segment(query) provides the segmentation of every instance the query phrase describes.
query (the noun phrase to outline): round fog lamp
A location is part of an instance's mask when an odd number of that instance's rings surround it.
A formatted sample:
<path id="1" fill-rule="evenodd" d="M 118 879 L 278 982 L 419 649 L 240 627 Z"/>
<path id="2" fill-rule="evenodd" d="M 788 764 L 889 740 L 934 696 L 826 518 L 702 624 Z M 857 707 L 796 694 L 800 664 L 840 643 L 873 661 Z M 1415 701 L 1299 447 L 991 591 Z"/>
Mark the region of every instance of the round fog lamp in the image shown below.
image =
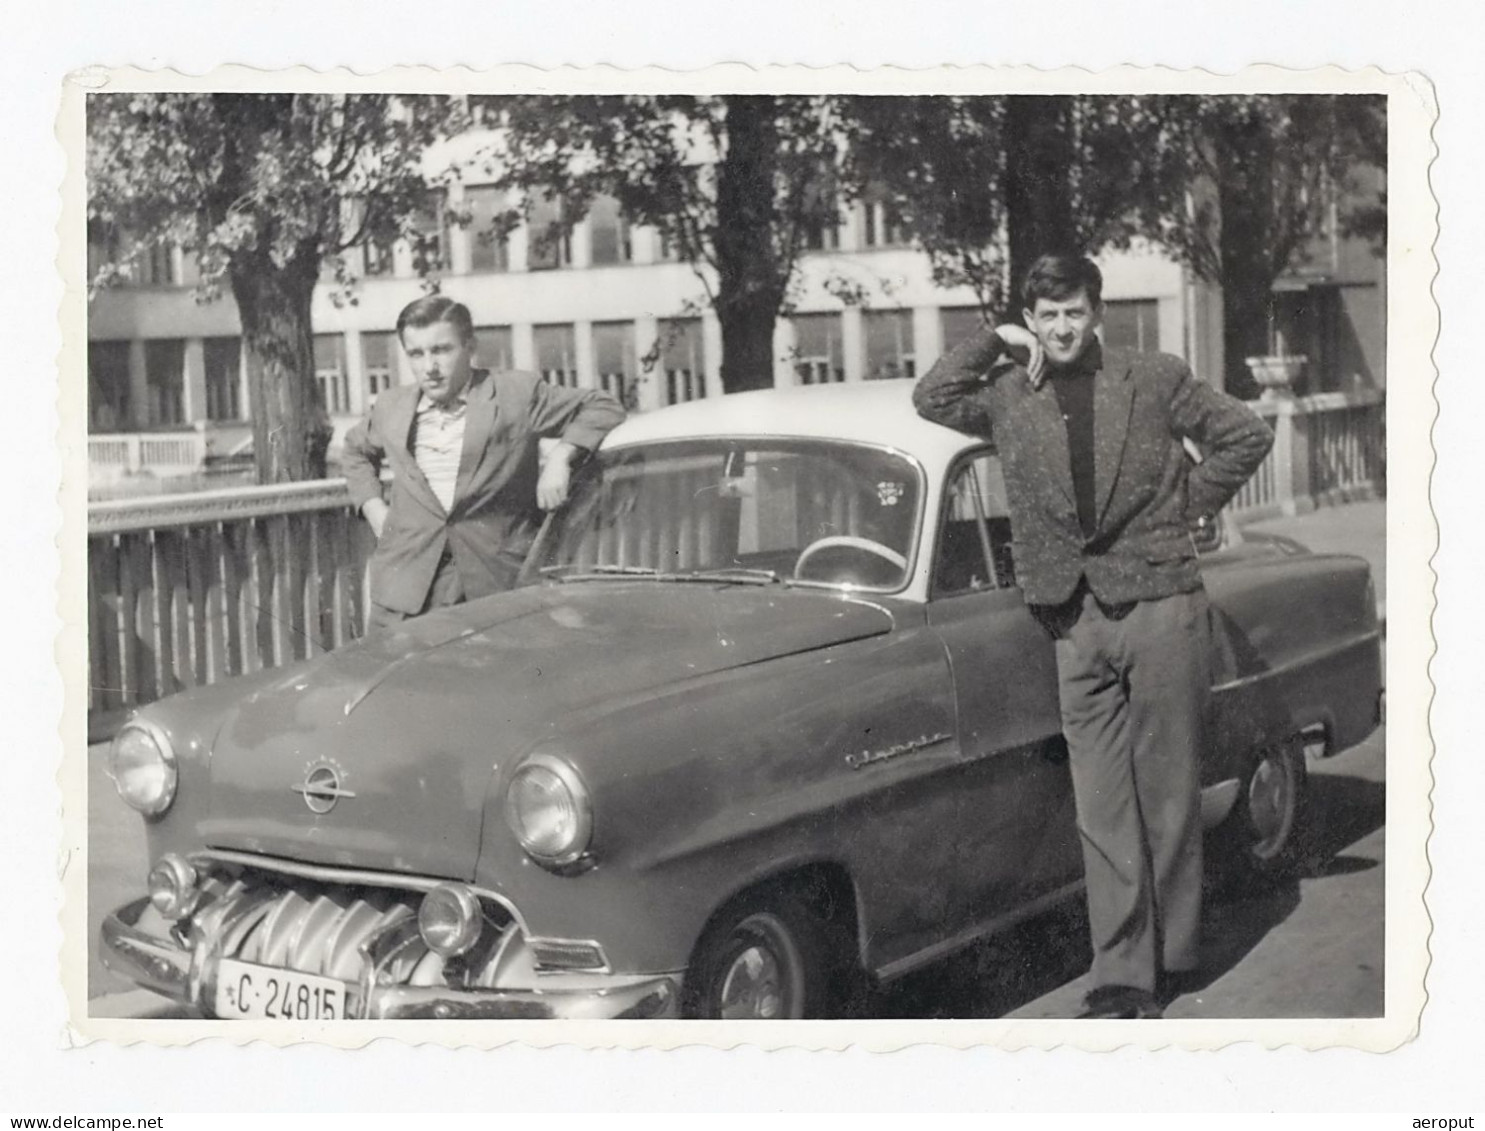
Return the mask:
<path id="1" fill-rule="evenodd" d="M 482 926 L 482 913 L 478 899 L 463 885 L 446 884 L 432 889 L 424 898 L 418 911 L 418 922 L 421 936 L 430 949 L 444 957 L 453 957 L 467 952 L 478 940 Z"/>
<path id="2" fill-rule="evenodd" d="M 169 920 L 178 920 L 189 914 L 194 907 L 200 892 L 198 874 L 194 866 L 180 856 L 172 853 L 161 858 L 150 871 L 148 878 L 148 890 L 151 903 L 161 916 Z"/>

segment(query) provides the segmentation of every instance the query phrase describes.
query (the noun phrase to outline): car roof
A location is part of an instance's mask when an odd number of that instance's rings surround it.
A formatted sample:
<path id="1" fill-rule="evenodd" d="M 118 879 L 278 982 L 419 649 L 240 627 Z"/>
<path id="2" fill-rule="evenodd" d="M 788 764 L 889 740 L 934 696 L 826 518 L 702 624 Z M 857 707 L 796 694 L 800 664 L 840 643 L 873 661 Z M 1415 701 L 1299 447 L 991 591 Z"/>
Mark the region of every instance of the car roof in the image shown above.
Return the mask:
<path id="1" fill-rule="evenodd" d="M 911 404 L 912 378 L 759 390 L 708 398 L 634 415 L 608 435 L 603 448 L 694 438 L 733 436 L 830 439 L 882 445 L 900 450 L 925 462 L 946 461 L 978 439 L 922 419 Z"/>

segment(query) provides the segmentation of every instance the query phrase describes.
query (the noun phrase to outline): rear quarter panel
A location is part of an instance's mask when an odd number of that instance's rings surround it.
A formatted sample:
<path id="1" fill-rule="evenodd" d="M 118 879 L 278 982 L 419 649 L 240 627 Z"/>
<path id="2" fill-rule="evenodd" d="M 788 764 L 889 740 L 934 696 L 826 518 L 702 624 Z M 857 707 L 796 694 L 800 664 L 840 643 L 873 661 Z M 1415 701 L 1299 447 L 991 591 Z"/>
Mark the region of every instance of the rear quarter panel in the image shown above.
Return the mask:
<path id="1" fill-rule="evenodd" d="M 1219 744 L 1228 751 L 1241 752 L 1318 724 L 1325 726 L 1335 748 L 1341 749 L 1360 741 L 1374 726 L 1381 682 L 1380 637 L 1368 567 L 1364 560 L 1345 555 L 1276 553 L 1265 555 L 1215 555 L 1204 567 L 1204 578 L 1213 606 L 1214 716 Z"/>

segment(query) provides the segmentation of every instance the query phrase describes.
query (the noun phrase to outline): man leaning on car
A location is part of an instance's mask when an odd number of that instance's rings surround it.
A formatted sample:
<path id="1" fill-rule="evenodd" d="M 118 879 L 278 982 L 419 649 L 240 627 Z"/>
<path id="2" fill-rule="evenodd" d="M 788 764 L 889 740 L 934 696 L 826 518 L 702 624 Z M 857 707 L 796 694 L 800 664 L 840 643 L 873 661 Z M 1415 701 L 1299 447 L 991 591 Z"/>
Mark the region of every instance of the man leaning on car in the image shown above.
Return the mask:
<path id="1" fill-rule="evenodd" d="M 412 302 L 399 315 L 396 330 L 418 382 L 386 390 L 344 441 L 343 467 L 351 497 L 379 539 L 371 563 L 371 610 L 368 631 L 426 611 L 511 588 L 544 515 L 567 500 L 571 462 L 596 446 L 626 413 L 608 393 L 554 386 L 535 374 L 474 368 L 474 332 L 469 309 L 446 297 L 433 295 Z M 394 470 L 390 504 L 383 500 L 379 474 L 385 464 Z M 543 437 L 560 440 L 543 461 L 538 443 Z"/>
<path id="2" fill-rule="evenodd" d="M 937 362 L 915 388 L 914 402 L 921 416 L 966 432 L 993 435 L 1004 466 L 1018 581 L 1033 612 L 1055 639 L 1060 701 L 1084 857 L 1093 962 L 1084 1018 L 1158 1018 L 1180 979 L 1198 967 L 1202 836 L 1198 770 L 1209 694 L 1207 603 L 1190 528 L 1218 511 L 1259 466 L 1272 444 L 1272 432 L 1243 403 L 1194 378 L 1186 363 L 1171 355 L 1104 349 L 1096 336 L 1103 310 L 1098 266 L 1079 255 L 1047 255 L 1033 263 L 1022 288 L 1025 324 L 983 328 Z M 1183 445 L 1190 440 L 1202 458 L 1194 464 Z"/>

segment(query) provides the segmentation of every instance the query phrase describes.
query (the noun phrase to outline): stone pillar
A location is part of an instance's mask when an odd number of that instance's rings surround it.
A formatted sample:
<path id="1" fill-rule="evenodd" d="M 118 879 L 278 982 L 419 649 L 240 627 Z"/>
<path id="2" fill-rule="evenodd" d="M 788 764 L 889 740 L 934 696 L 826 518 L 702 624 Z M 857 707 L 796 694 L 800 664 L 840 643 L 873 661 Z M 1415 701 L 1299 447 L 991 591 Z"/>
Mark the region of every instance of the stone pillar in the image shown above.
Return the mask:
<path id="1" fill-rule="evenodd" d="M 592 263 L 591 246 L 591 228 L 586 218 L 572 226 L 570 233 L 571 261 L 571 267 L 577 269 L 590 267 Z"/>
<path id="2" fill-rule="evenodd" d="M 144 339 L 137 338 L 130 341 L 128 352 L 128 365 L 130 420 L 129 425 L 136 429 L 142 430 L 150 427 L 150 410 Z"/>
<path id="3" fill-rule="evenodd" d="M 529 227 L 523 222 L 511 230 L 507 238 L 508 268 L 511 273 L 525 273 L 530 269 L 528 260 L 530 243 Z"/>
<path id="4" fill-rule="evenodd" d="M 773 337 L 774 385 L 778 388 L 788 388 L 797 384 L 797 375 L 795 369 L 797 334 L 795 325 L 790 318 L 776 319 Z"/>
<path id="5" fill-rule="evenodd" d="M 512 365 L 517 370 L 534 371 L 537 366 L 534 331 L 534 325 L 529 322 L 516 322 L 511 325 L 512 343 Z"/>
<path id="6" fill-rule="evenodd" d="M 721 396 L 724 391 L 721 378 L 721 367 L 723 348 L 719 321 L 714 311 L 709 306 L 702 314 L 701 325 L 704 374 L 704 388 L 708 397 Z"/>
<path id="7" fill-rule="evenodd" d="M 636 375 L 637 387 L 636 404 L 639 411 L 646 411 L 661 407 L 664 403 L 663 394 L 664 376 L 661 366 L 661 362 L 657 361 L 654 367 L 645 372 L 642 365 Z M 654 315 L 646 314 L 636 317 L 634 324 L 636 349 L 639 356 L 643 357 L 653 348 L 659 336 L 658 320 Z"/>
<path id="8" fill-rule="evenodd" d="M 654 227 L 642 225 L 632 225 L 630 231 L 632 254 L 632 262 L 637 265 L 649 265 L 658 262 L 659 234 Z"/>
<path id="9" fill-rule="evenodd" d="M 206 392 L 204 346 L 203 338 L 194 337 L 185 340 L 183 352 L 183 374 L 182 412 L 185 423 L 193 424 L 204 422 L 208 419 Z"/>
<path id="10" fill-rule="evenodd" d="M 864 316 L 859 306 L 846 306 L 841 315 L 841 326 L 844 374 L 846 383 L 863 381 L 866 370 L 866 350 Z"/>
<path id="11" fill-rule="evenodd" d="M 574 338 L 575 360 L 578 384 L 581 388 L 594 389 L 599 388 L 592 321 L 583 320 L 574 322 Z"/>
<path id="12" fill-rule="evenodd" d="M 358 416 L 363 415 L 367 407 L 368 393 L 361 334 L 355 331 L 346 331 L 344 348 L 346 369 L 348 412 Z"/>
<path id="13" fill-rule="evenodd" d="M 238 372 L 238 419 L 245 422 L 251 422 L 253 414 L 250 398 L 250 386 L 247 350 L 245 339 L 239 338 Z"/>
<path id="14" fill-rule="evenodd" d="M 473 227 L 469 225 L 462 226 L 450 223 L 447 229 L 450 273 L 454 275 L 468 275 L 471 271 L 471 244 L 474 237 Z M 462 183 L 449 185 L 447 203 L 451 210 L 461 210 L 464 202 L 464 187 Z M 353 394 L 351 403 L 356 403 L 356 398 Z"/>
<path id="15" fill-rule="evenodd" d="M 938 307 L 915 307 L 912 312 L 913 352 L 917 376 L 922 376 L 943 353 L 942 319 Z"/>

